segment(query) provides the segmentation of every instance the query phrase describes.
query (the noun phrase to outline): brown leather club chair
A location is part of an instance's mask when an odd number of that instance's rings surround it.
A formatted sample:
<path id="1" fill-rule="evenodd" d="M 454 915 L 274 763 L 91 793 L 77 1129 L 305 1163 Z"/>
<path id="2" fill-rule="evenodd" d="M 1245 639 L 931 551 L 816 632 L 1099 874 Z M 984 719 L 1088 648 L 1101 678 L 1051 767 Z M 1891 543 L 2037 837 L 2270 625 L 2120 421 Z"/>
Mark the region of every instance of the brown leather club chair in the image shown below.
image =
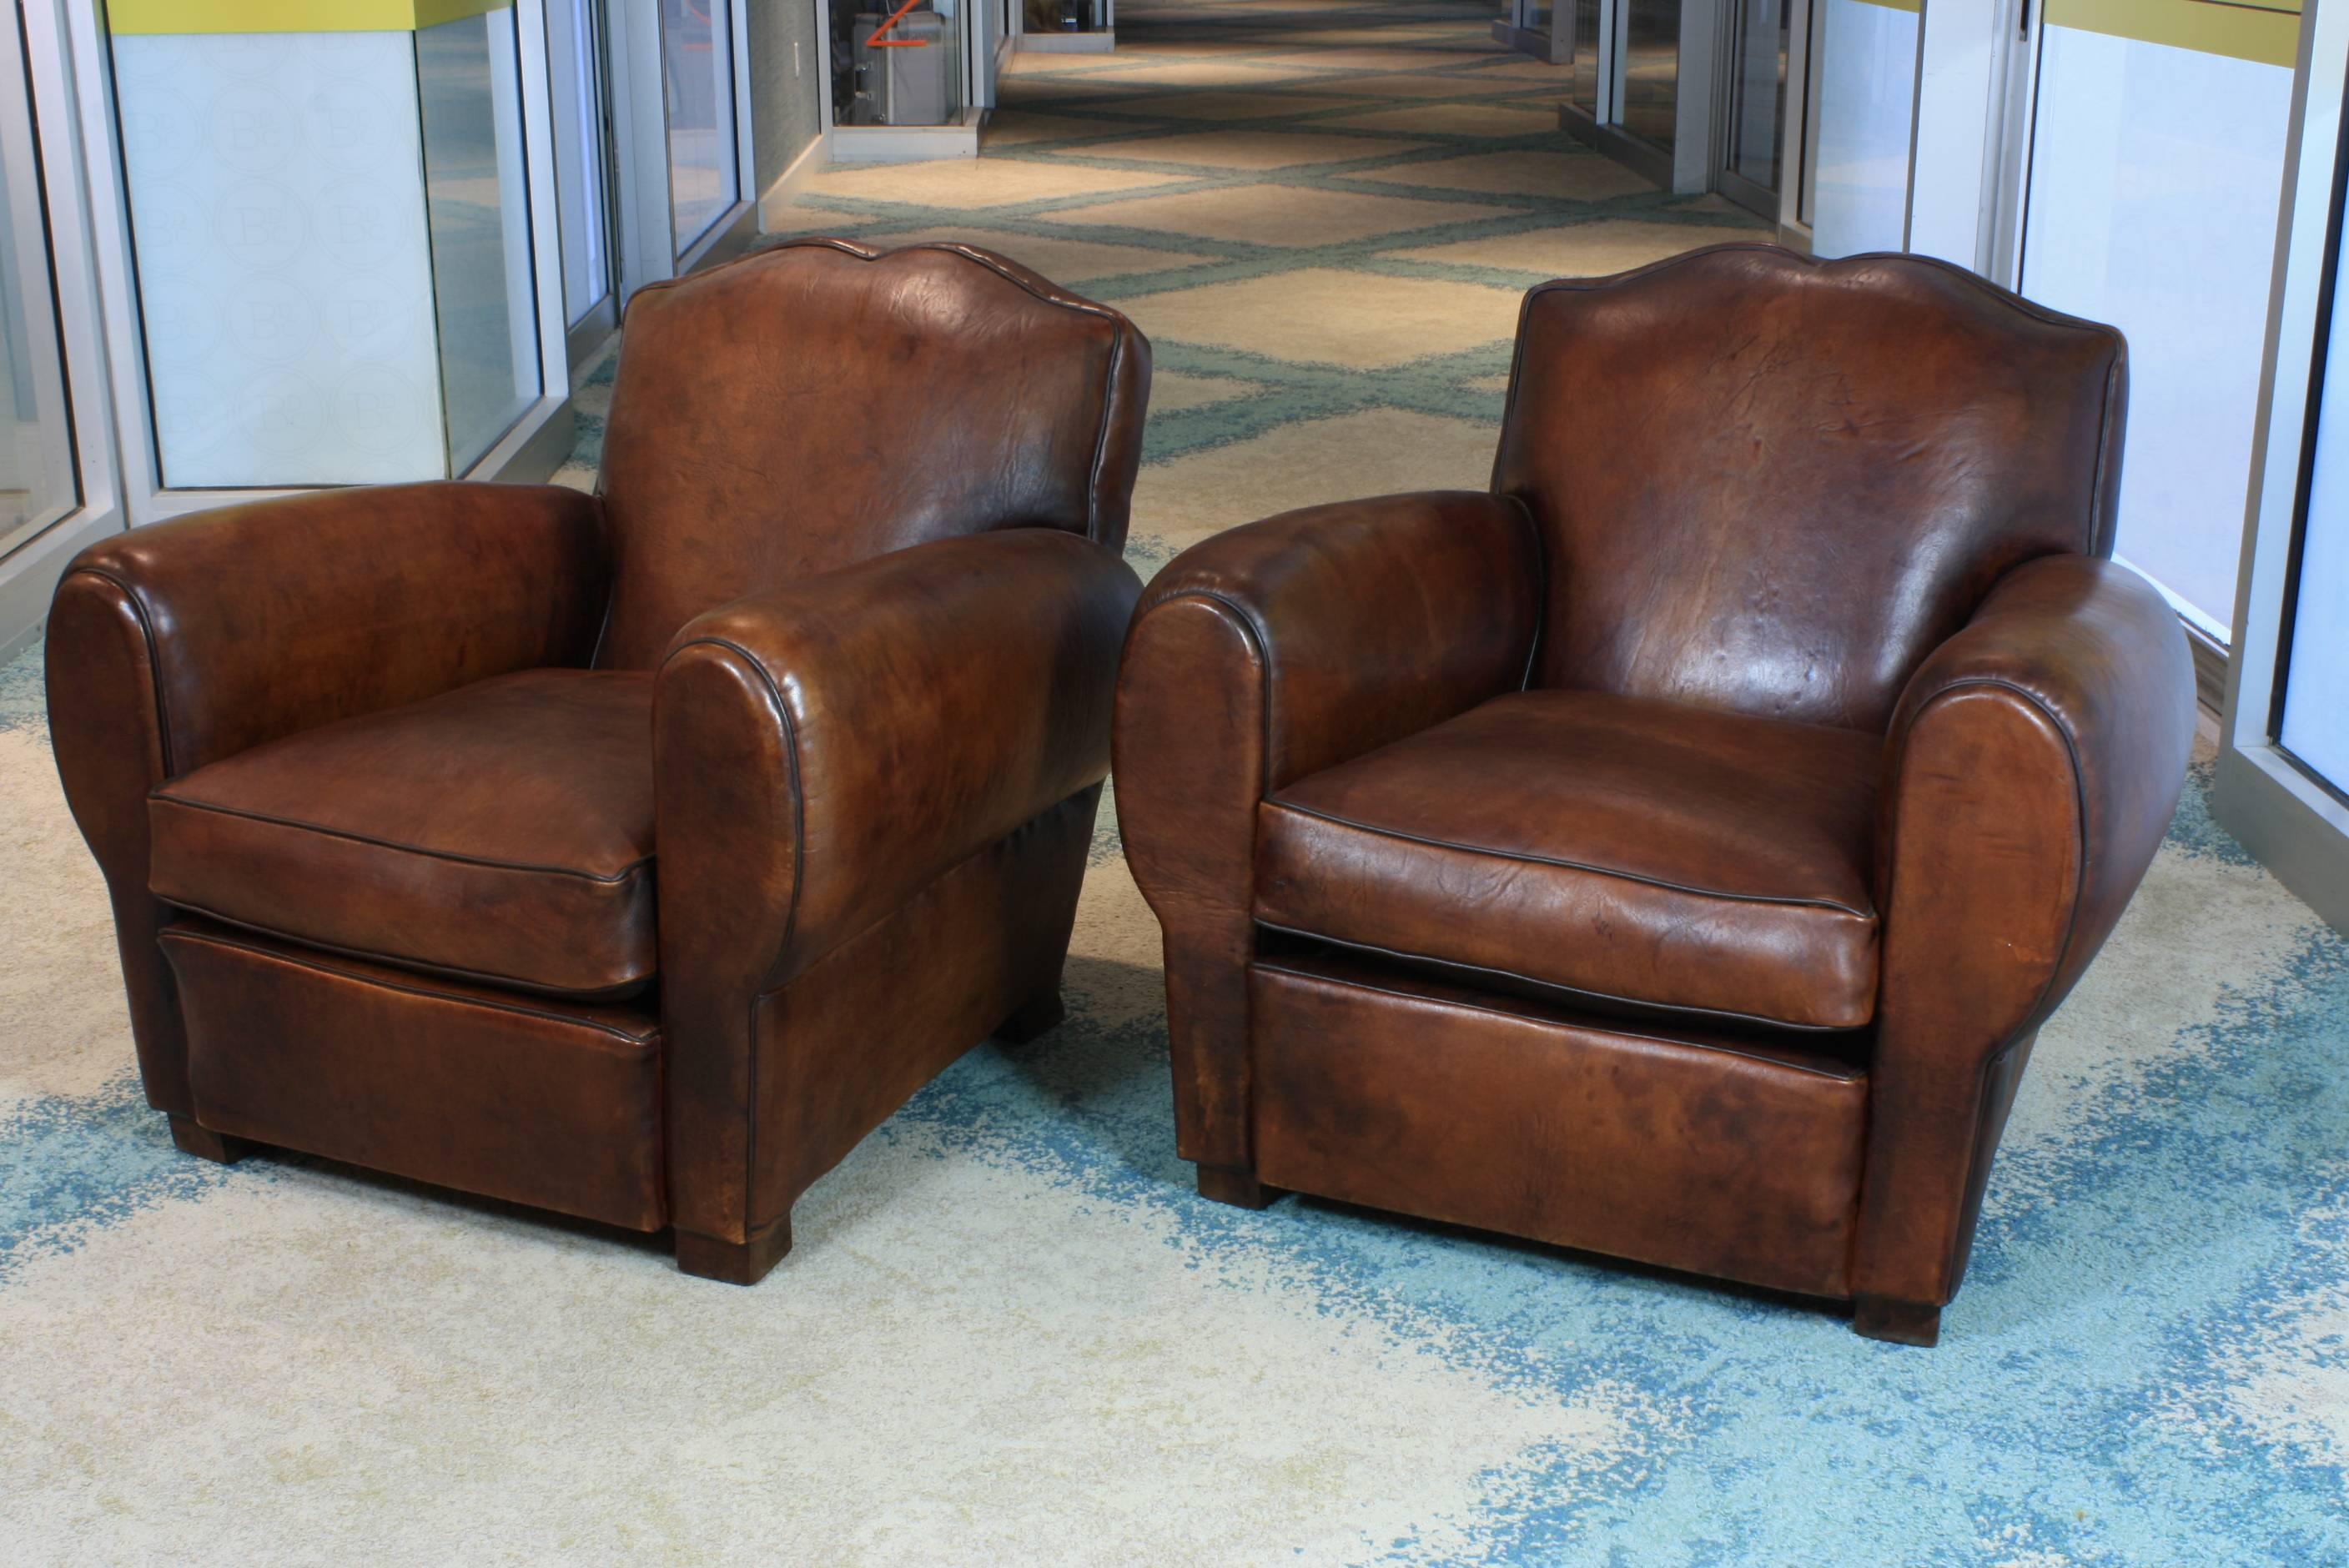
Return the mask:
<path id="1" fill-rule="evenodd" d="M 2034 1036 L 2106 938 L 2156 851 L 2179 792 L 2193 723 L 2189 652 L 2175 615 L 2109 553 L 2127 389 L 2123 340 L 1930 261 L 1871 256 L 1822 266 L 1771 246 L 1737 244 L 1604 280 L 1547 284 L 1526 297 L 1492 491 L 1424 493 L 1313 508 L 1235 530 L 1187 551 L 1146 590 L 1125 650 L 1114 745 L 1124 851 L 1164 928 L 1178 1142 L 1207 1196 L 1256 1207 L 1286 1188 L 1854 1305 L 1860 1334 L 1930 1345 L 1962 1274 L 1989 1167 Z"/>
<path id="2" fill-rule="evenodd" d="M 1149 380 L 1149 346 L 1127 321 L 982 251 L 928 245 L 884 254 L 823 241 L 771 249 L 635 298 L 595 498 L 554 487 L 440 484 L 305 494 L 139 530 L 85 551 L 59 585 L 47 636 L 50 723 L 68 801 L 109 883 L 145 1093 L 189 1152 L 233 1160 L 247 1139 L 649 1233 L 670 1227 L 686 1272 L 750 1284 L 786 1253 L 794 1199 L 925 1082 L 989 1030 L 1018 1039 L 1050 1026 L 1105 764 L 1116 657 L 1139 583 L 1121 559 Z"/>

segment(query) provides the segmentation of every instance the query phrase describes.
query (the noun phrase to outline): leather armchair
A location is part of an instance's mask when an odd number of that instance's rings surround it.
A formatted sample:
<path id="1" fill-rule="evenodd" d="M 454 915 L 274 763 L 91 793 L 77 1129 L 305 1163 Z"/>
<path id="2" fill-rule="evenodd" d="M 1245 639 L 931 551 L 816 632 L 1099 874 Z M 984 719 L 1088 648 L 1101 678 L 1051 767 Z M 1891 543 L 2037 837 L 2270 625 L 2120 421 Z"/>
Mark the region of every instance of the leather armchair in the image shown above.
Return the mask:
<path id="1" fill-rule="evenodd" d="M 672 1230 L 681 1268 L 750 1284 L 788 1251 L 792 1203 L 896 1106 L 989 1030 L 1019 1038 L 1050 1026 L 1106 758 L 1115 659 L 1139 583 L 1120 558 L 1149 378 L 1149 346 L 1124 319 L 983 251 L 931 245 L 885 253 L 809 241 L 642 292 L 632 304 L 598 490 L 446 483 L 303 494 L 139 530 L 86 550 L 60 583 L 47 629 L 48 711 L 67 799 L 109 884 L 143 1084 L 182 1149 L 218 1160 L 268 1143 L 642 1231 Z"/>
<path id="2" fill-rule="evenodd" d="M 1818 264 L 1767 245 L 1705 250 L 1613 279 L 1547 284 L 1527 295 L 1493 489 L 1319 506 L 1228 531 L 1178 556 L 1143 593 L 1120 674 L 1114 741 L 1125 853 L 1164 929 L 1178 1146 L 1208 1196 L 1256 1207 L 1295 1190 L 1850 1305 L 1861 1334 L 1930 1345 L 1961 1278 L 1992 1161 L 2035 1032 L 2076 982 L 2144 874 L 2178 800 L 2190 739 L 2194 692 L 2183 632 L 2156 592 L 2108 557 L 2126 397 L 2125 346 L 2111 330 L 2051 314 L 1940 263 L 1883 256 Z"/>

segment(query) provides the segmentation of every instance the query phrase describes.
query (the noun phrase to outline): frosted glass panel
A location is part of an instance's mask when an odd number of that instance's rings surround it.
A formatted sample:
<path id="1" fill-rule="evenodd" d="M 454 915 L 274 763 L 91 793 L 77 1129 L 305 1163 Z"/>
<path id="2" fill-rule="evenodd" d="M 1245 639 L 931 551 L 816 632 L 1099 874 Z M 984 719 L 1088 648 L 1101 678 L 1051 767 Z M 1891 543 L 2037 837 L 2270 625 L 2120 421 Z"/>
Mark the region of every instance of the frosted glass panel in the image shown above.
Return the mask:
<path id="1" fill-rule="evenodd" d="M 1816 60 L 1820 76 L 1817 167 L 1813 214 L 1815 252 L 1825 258 L 1904 247 L 1920 25 L 1917 10 L 1866 0 L 1824 0 Z"/>
<path id="2" fill-rule="evenodd" d="M 113 39 L 116 88 L 155 446 L 166 488 L 278 488 L 440 479 L 469 469 L 539 393 L 535 311 L 513 13 L 505 7 L 419 31 L 127 35 Z"/>
<path id="3" fill-rule="evenodd" d="M 414 36 L 404 32 L 132 36 L 114 39 L 115 77 L 156 443 L 167 487 L 259 487 L 365 483 L 447 477 L 423 185 Z"/>
<path id="4" fill-rule="evenodd" d="M 2129 339 L 2131 389 L 2116 553 L 2151 578 L 2214 636 L 2226 637 L 2242 538 L 2292 81 L 2289 68 L 2062 26 L 2044 29 L 2021 292 L 2052 307 L 2117 325 Z"/>

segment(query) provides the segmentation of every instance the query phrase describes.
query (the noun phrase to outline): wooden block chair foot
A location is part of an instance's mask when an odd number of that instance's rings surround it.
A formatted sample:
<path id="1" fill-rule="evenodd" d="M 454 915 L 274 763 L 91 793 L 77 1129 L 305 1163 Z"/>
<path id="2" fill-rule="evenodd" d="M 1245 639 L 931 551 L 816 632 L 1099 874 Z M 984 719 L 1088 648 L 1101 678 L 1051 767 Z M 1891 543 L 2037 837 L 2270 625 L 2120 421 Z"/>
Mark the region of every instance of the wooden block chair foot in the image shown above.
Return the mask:
<path id="1" fill-rule="evenodd" d="M 1264 1186 L 1249 1172 L 1201 1164 L 1196 1171 L 1197 1190 L 1202 1196 L 1217 1202 L 1239 1208 L 1260 1211 L 1268 1207 L 1284 1195 L 1280 1191 Z"/>
<path id="2" fill-rule="evenodd" d="M 1055 1028 L 1066 1019 L 1064 998 L 1056 987 L 1031 998 L 1010 1015 L 993 1032 L 993 1037 L 1003 1042 L 1017 1045 L 1027 1044 Z"/>
<path id="3" fill-rule="evenodd" d="M 250 1145 L 242 1140 L 223 1135 L 201 1127 L 189 1118 L 172 1114 L 168 1119 L 173 1144 L 186 1153 L 223 1165 L 235 1164 L 250 1151 Z"/>
<path id="4" fill-rule="evenodd" d="M 746 1242 L 730 1242 L 679 1229 L 674 1234 L 676 1262 L 681 1273 L 722 1283 L 746 1286 L 758 1284 L 790 1253 L 793 1240 L 788 1213 Z"/>

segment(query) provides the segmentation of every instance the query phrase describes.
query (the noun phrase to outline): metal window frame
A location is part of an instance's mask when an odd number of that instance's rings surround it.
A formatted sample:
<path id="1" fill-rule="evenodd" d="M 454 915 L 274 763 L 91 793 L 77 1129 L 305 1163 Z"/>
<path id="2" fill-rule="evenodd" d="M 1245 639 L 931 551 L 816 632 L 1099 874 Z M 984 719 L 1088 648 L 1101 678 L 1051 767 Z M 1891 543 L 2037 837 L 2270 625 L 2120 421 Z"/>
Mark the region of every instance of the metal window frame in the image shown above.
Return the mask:
<path id="1" fill-rule="evenodd" d="M 109 382 L 104 310 L 95 262 L 93 210 L 85 166 L 76 59 L 68 17 L 87 16 L 91 7 L 61 0 L 22 0 L 8 49 L 22 48 L 33 125 L 32 153 L 38 158 L 38 183 L 47 235 L 47 272 L 51 286 L 59 353 L 57 407 L 70 420 L 69 449 L 78 500 L 17 541 L 0 558 L 0 659 L 11 658 L 38 636 L 57 577 L 79 549 L 127 526 Z M 11 164 L 11 181 L 24 172 Z"/>
<path id="2" fill-rule="evenodd" d="M 558 92 L 567 98 L 571 87 L 557 67 L 583 67 L 594 70 L 597 113 L 595 125 L 586 128 L 582 157 L 592 151 L 596 177 L 590 205 L 602 222 L 604 242 L 603 293 L 573 320 L 567 293 L 563 306 L 567 322 L 567 357 L 574 371 L 597 352 L 619 324 L 621 252 L 616 173 L 618 154 L 614 130 L 611 28 L 605 0 L 585 0 L 588 36 L 574 37 L 563 0 L 544 0 L 550 101 L 549 139 L 558 154 L 565 137 L 554 108 Z M 567 253 L 573 236 L 565 232 L 557 209 L 558 250 Z"/>
<path id="3" fill-rule="evenodd" d="M 1714 189 L 1733 205 L 1778 223 L 1783 239 L 1790 227 L 1799 227 L 1799 181 L 1810 117 L 1806 103 L 1810 0 L 1785 0 L 1787 36 L 1784 102 L 1777 129 L 1780 177 L 1776 189 L 1763 185 L 1733 167 L 1742 89 L 1740 70 L 1745 15 L 1735 0 L 1725 0 L 1721 8 L 1721 36 L 1712 108 L 1712 181 Z"/>
<path id="4" fill-rule="evenodd" d="M 688 240 L 676 233 L 664 91 L 665 42 L 657 0 L 626 0 L 606 13 L 615 154 L 610 169 L 617 199 L 621 308 L 636 289 L 719 262 L 748 248 L 758 233 L 756 185 L 746 0 L 727 0 L 733 104 L 736 199 L 698 234 Z"/>
<path id="5" fill-rule="evenodd" d="M 2329 923 L 2349 930 L 2349 803 L 2283 748 L 2277 736 L 2276 682 L 2288 643 L 2296 539 L 2305 502 L 2310 453 L 2320 415 L 2323 346 L 2318 336 L 2333 293 L 2336 204 L 2344 169 L 2344 105 L 2349 105 L 2349 5 L 2323 0 L 2303 16 L 2286 153 L 2285 203 L 2279 231 L 2248 507 L 2234 614 L 2235 636 L 2220 725 L 2213 802 L 2220 822 Z"/>

